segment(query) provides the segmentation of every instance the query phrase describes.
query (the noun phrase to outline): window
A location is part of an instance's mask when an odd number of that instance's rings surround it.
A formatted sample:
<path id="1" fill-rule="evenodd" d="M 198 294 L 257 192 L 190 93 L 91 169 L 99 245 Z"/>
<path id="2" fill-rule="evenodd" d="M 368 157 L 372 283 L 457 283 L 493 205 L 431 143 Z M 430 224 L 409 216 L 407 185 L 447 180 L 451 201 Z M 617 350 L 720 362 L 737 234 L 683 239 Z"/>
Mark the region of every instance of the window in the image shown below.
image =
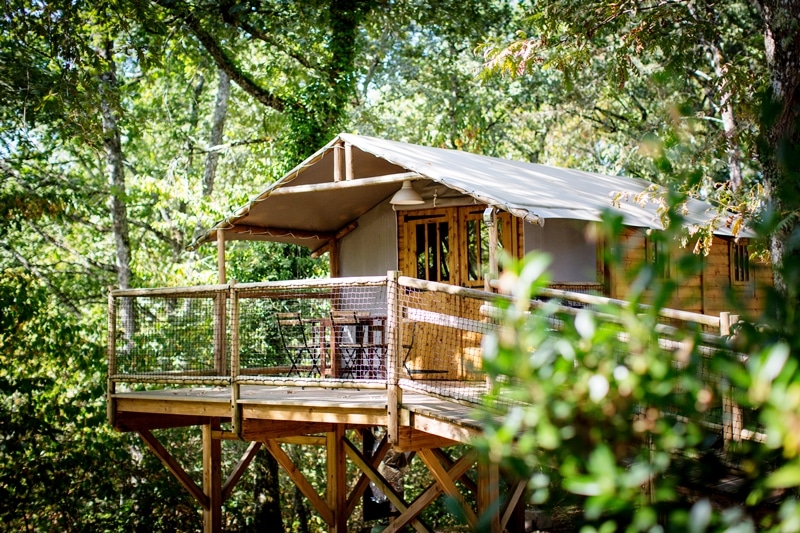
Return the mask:
<path id="1" fill-rule="evenodd" d="M 748 248 L 748 244 L 744 244 L 729 242 L 729 253 L 730 275 L 732 283 L 737 284 L 744 284 L 749 282 L 751 277 L 750 260 Z"/>
<path id="2" fill-rule="evenodd" d="M 450 281 L 450 269 L 449 265 L 450 251 L 450 245 L 449 226 L 447 222 L 429 222 L 416 225 L 416 252 L 417 278 L 422 279 L 445 282 Z"/>
<path id="3" fill-rule="evenodd" d="M 654 271 L 657 277 L 661 279 L 670 279 L 671 275 L 670 256 L 668 244 L 662 240 L 648 236 L 645 240 L 646 250 L 646 259 L 648 263 L 653 265 Z"/>
<path id="4" fill-rule="evenodd" d="M 477 288 L 484 288 L 484 277 L 489 268 L 489 229 L 482 218 L 486 206 L 478 205 L 451 207 L 398 212 L 399 246 L 399 267 L 402 272 L 418 278 Z M 520 247 L 521 222 L 506 212 L 497 213 L 498 246 L 518 257 Z"/>

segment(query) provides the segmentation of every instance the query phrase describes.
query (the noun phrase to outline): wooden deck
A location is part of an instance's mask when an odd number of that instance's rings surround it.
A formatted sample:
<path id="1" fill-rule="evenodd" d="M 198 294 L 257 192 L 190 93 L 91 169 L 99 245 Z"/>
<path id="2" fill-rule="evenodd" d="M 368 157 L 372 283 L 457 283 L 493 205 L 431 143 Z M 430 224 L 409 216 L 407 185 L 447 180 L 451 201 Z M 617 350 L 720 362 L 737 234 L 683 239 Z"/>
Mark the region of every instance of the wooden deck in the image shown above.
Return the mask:
<path id="1" fill-rule="evenodd" d="M 247 385 L 240 388 L 237 405 L 241 412 L 241 435 L 224 434 L 222 438 L 239 438 L 250 440 L 306 435 L 328 431 L 331 424 L 342 424 L 349 427 L 388 426 L 387 390 L 329 389 L 312 387 L 266 386 Z M 230 387 L 192 387 L 130 392 L 117 392 L 111 396 L 112 419 L 116 428 L 125 431 L 134 431 L 203 424 L 213 417 L 228 423 L 232 417 L 232 392 Z M 443 445 L 468 442 L 482 430 L 474 408 L 422 393 L 405 391 L 400 414 L 402 436 L 398 448 L 410 450 L 435 444 Z"/>

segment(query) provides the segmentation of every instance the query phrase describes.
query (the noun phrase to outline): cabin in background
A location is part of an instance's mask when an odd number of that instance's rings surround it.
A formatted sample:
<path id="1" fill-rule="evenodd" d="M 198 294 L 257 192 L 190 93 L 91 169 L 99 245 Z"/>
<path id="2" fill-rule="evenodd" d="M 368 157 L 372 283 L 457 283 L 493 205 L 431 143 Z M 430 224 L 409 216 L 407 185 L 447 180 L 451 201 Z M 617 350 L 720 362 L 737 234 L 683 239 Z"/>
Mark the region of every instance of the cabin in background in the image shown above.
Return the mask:
<path id="1" fill-rule="evenodd" d="M 536 249 L 552 254 L 552 287 L 543 294 L 572 304 L 561 309 L 567 316 L 583 304 L 622 305 L 601 295 L 624 298 L 630 269 L 643 260 L 662 265 L 661 276 L 671 276 L 668 252 L 650 236 L 661 227 L 655 205 L 611 201 L 618 195 L 636 196 L 651 186 L 640 180 L 549 167 L 342 133 L 234 214 L 214 226 L 194 244 L 217 241 L 219 284 L 194 287 L 111 290 L 109 297 L 108 420 L 117 430 L 136 432 L 203 509 L 205 532 L 222 531 L 225 503 L 260 448 L 266 449 L 284 469 L 331 532 L 343 533 L 359 505 L 365 520 L 376 517 L 369 491 L 379 490 L 397 511 L 384 532 L 393 533 L 409 525 L 421 533 L 434 530 L 420 518 L 420 512 L 443 493 L 455 499 L 473 529 L 483 515 L 491 532 L 522 531 L 526 480 L 503 475 L 498 464 L 477 463 L 473 448 L 453 458 L 453 444 L 468 444 L 483 431 L 474 409 L 483 406 L 489 385 L 481 368 L 483 338 L 498 328 L 492 281 L 499 273 L 499 249 L 516 258 Z M 660 311 L 665 321 L 683 320 L 702 325 L 710 334 L 729 335 L 730 323 L 724 296 L 730 289 L 747 295 L 753 312 L 764 306 L 760 284 L 770 282 L 766 271 L 751 264 L 747 239 L 734 240 L 727 228 L 718 228 L 702 273 L 679 287 L 678 308 Z M 229 282 L 226 276 L 225 243 L 232 240 L 265 240 L 306 246 L 317 256 L 328 253 L 331 278 L 252 283 Z M 197 425 L 202 433 L 203 481 L 199 485 L 162 445 L 153 430 Z M 390 451 L 419 457 L 433 480 L 412 502 L 380 472 Z M 624 219 L 623 264 L 615 269 L 603 261 L 606 243 L 585 239 L 606 208 L 618 212 Z M 287 443 L 324 447 L 327 464 L 326 484 L 314 487 L 281 446 Z M 709 427 L 717 427 L 726 440 L 750 438 L 741 411 L 730 398 L 720 398 L 709 412 Z M 250 446 L 226 479 L 221 472 L 221 447 L 226 440 L 246 440 Z M 703 225 L 713 213 L 709 204 L 688 200 L 686 223 Z M 675 350 L 682 341 L 680 330 L 668 327 L 658 330 Z M 498 417 L 505 407 L 500 397 L 492 408 Z M 709 355 L 719 338 L 710 335 Z M 462 491 L 472 492 L 474 507 Z"/>

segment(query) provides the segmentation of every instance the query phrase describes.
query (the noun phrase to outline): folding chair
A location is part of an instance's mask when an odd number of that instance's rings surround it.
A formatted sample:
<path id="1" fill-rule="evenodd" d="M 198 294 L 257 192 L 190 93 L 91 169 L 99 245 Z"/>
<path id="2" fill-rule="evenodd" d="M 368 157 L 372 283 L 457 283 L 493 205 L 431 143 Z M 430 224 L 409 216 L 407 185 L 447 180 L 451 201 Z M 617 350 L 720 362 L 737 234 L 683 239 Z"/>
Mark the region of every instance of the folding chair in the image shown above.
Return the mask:
<path id="1" fill-rule="evenodd" d="M 355 311 L 331 311 L 330 315 L 335 349 L 335 355 L 340 363 L 338 377 L 345 378 L 348 374 L 350 378 L 355 378 L 357 369 L 364 351 L 364 342 L 365 332 L 363 323 Z"/>
<path id="2" fill-rule="evenodd" d="M 309 342 L 310 334 L 308 322 L 303 319 L 300 312 L 288 312 L 286 313 L 277 313 L 277 320 L 280 338 L 284 349 L 288 356 L 291 364 L 289 375 L 296 373 L 299 377 L 301 374 L 300 369 L 304 363 L 312 365 L 308 375 L 321 374 L 316 355 L 318 348 Z"/>

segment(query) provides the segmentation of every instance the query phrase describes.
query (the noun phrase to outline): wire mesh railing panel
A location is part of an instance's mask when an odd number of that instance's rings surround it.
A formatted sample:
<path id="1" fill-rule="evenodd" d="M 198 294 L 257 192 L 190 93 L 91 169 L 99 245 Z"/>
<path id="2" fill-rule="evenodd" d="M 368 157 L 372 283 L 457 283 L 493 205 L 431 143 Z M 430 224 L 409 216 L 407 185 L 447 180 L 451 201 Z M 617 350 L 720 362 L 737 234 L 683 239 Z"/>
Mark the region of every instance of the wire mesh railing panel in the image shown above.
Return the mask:
<path id="1" fill-rule="evenodd" d="M 228 321 L 227 310 L 219 308 L 221 295 L 211 293 L 203 295 L 147 296 L 121 296 L 116 299 L 116 338 L 112 379 L 133 382 L 160 382 L 169 383 L 198 382 L 218 383 L 228 380 L 229 353 L 224 334 L 224 322 Z"/>
<path id="2" fill-rule="evenodd" d="M 466 289 L 451 292 L 423 290 L 409 287 L 401 287 L 399 297 L 401 310 L 400 315 L 401 346 L 399 356 L 401 363 L 400 376 L 402 387 L 478 405 L 487 390 L 486 377 L 482 369 L 482 341 L 484 336 L 496 327 L 494 321 L 481 310 L 491 296 L 476 299 L 468 295 L 479 292 Z"/>
<path id="3" fill-rule="evenodd" d="M 239 295 L 239 381 L 255 383 L 295 382 L 310 385 L 329 385 L 337 381 L 375 381 L 385 385 L 387 345 L 386 338 L 387 306 L 385 277 L 375 281 L 342 283 L 322 280 L 313 284 L 265 284 L 237 287 Z"/>

